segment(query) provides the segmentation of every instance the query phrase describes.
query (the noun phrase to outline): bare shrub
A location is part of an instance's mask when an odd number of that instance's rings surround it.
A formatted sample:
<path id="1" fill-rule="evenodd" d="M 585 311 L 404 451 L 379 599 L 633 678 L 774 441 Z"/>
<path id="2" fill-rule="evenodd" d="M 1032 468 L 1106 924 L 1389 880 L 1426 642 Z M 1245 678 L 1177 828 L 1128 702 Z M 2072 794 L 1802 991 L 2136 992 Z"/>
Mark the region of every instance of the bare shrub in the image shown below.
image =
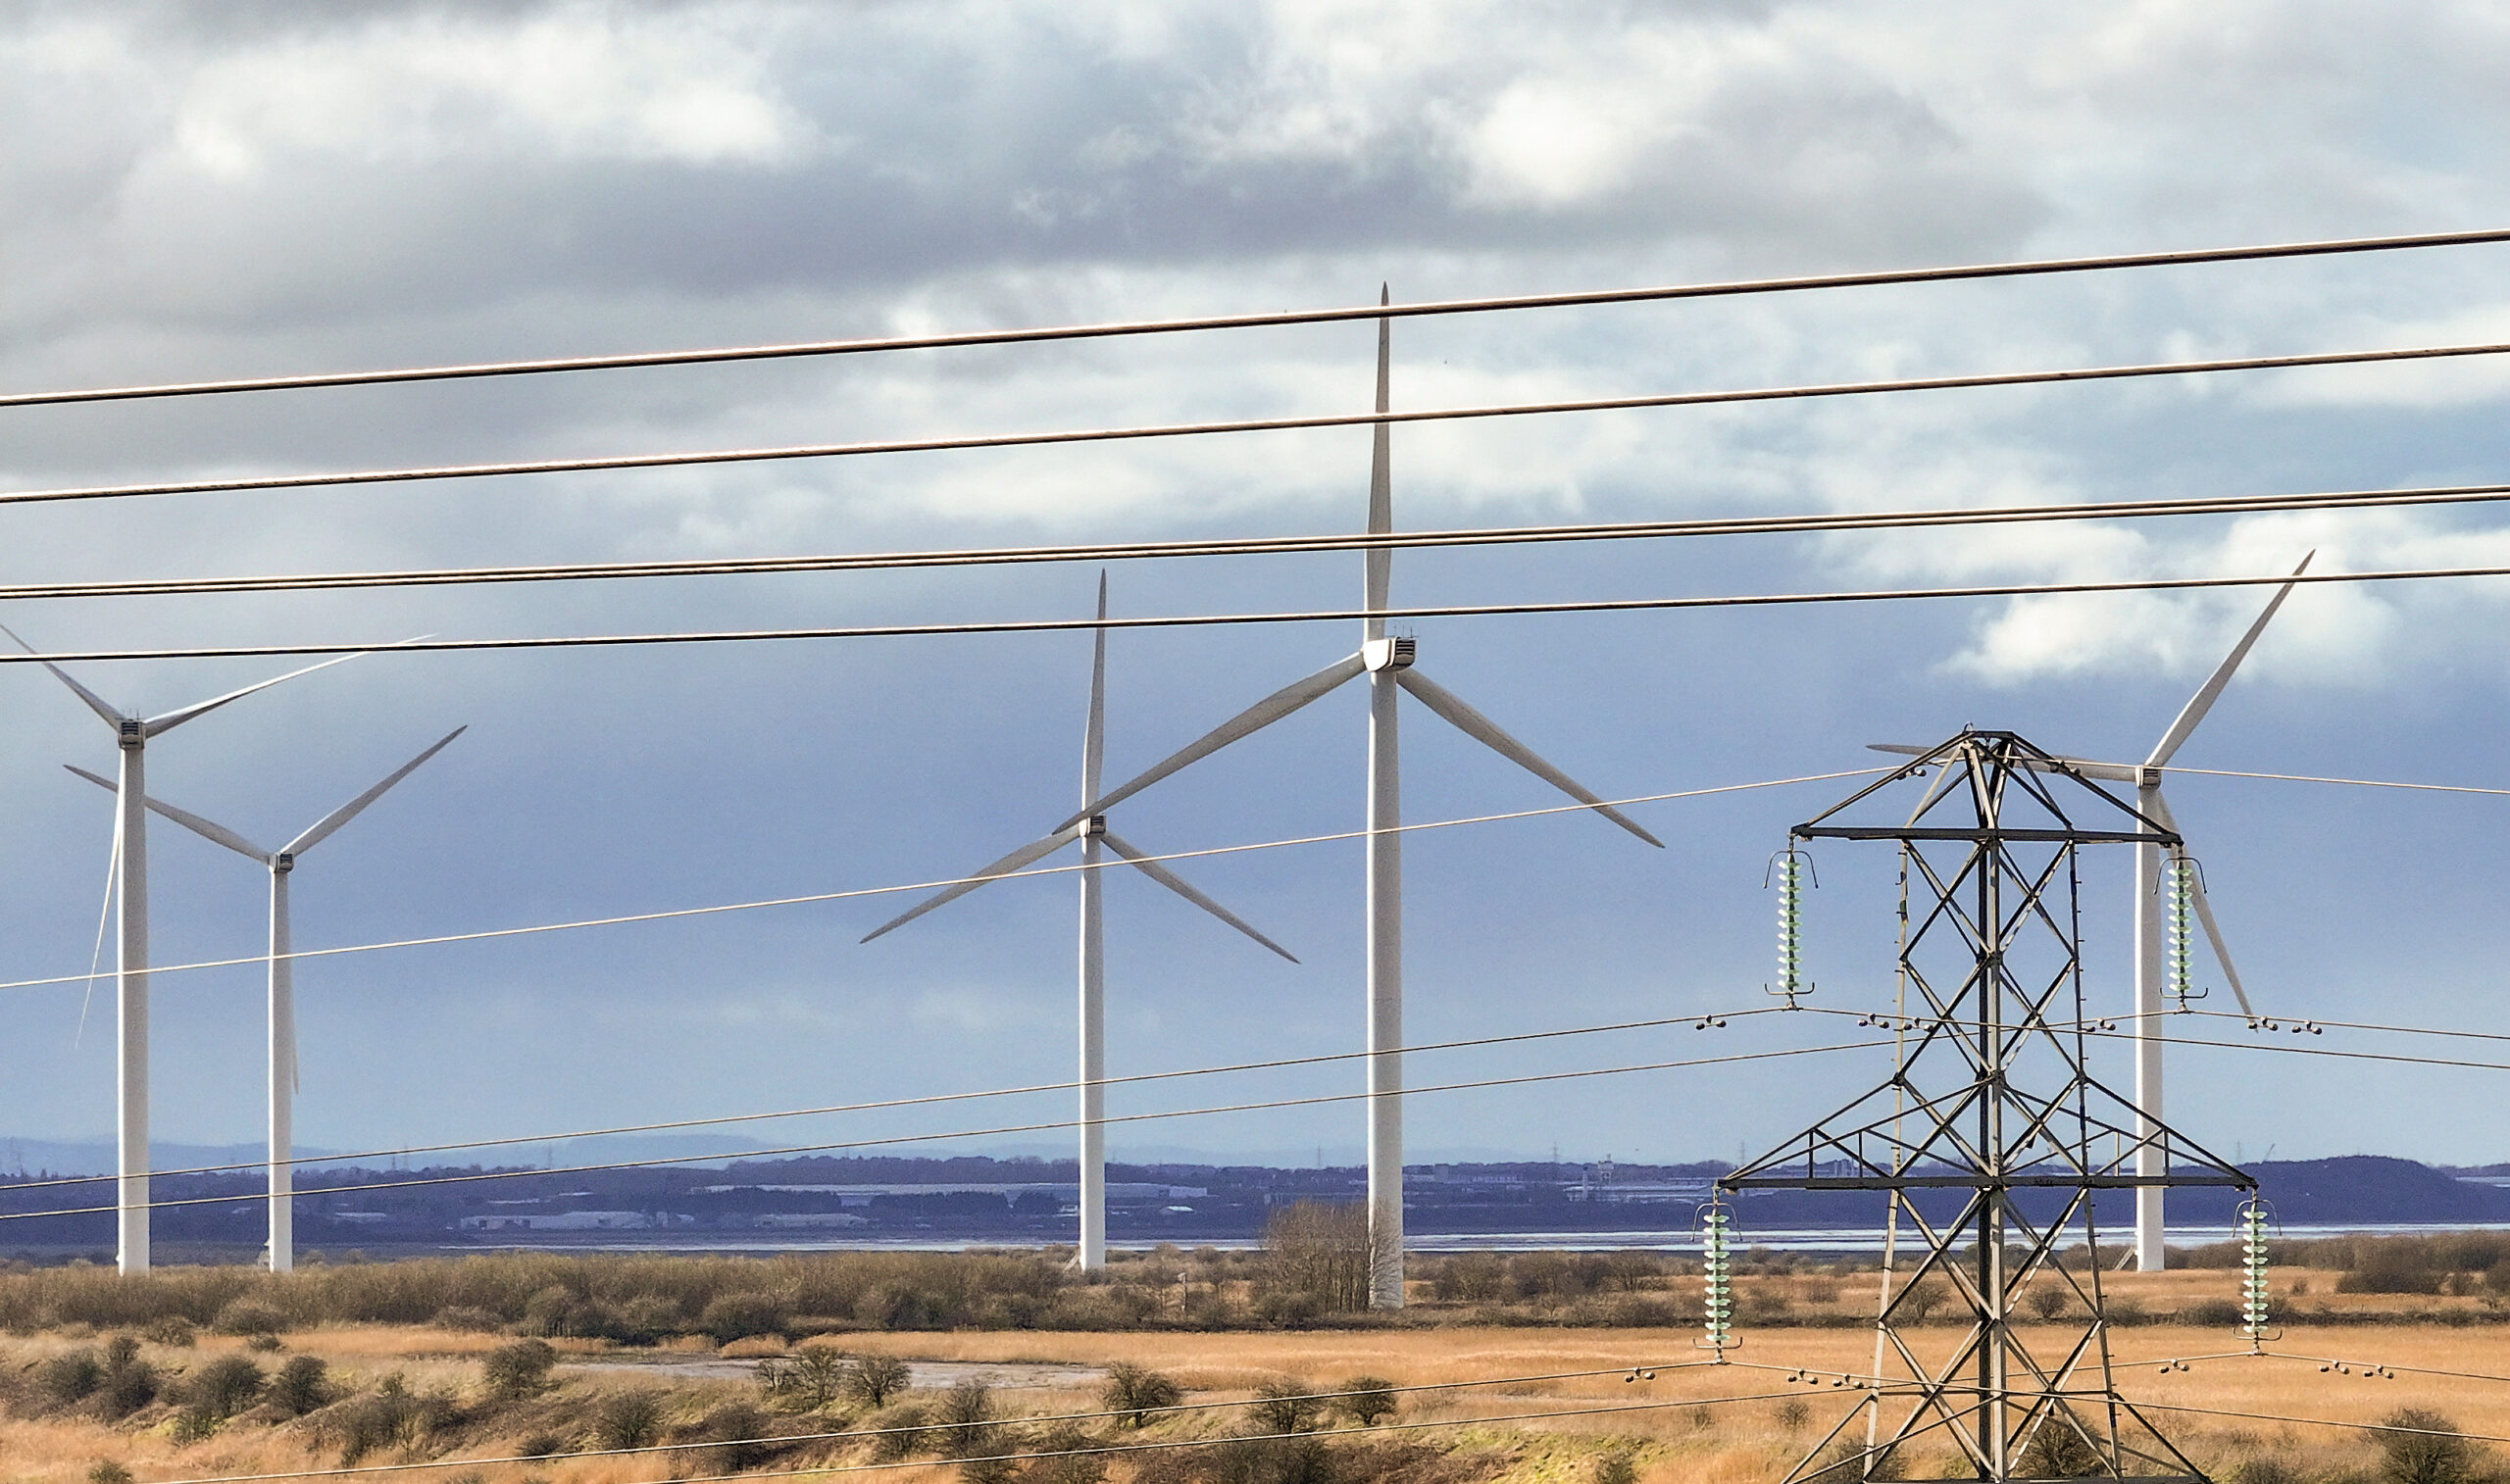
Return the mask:
<path id="1" fill-rule="evenodd" d="M 990 1389 L 982 1380 L 971 1377 L 952 1386 L 941 1398 L 938 1410 L 940 1450 L 948 1457 L 966 1459 L 977 1455 L 996 1429 L 985 1425 L 994 1417 Z"/>
<path id="2" fill-rule="evenodd" d="M 596 1412 L 594 1436 L 602 1448 L 610 1450 L 641 1449 L 653 1445 L 661 1436 L 663 1411 L 662 1397 L 653 1391 L 642 1390 L 617 1394 L 605 1399 Z"/>
<path id="3" fill-rule="evenodd" d="M 182 1390 L 185 1402 L 216 1419 L 225 1419 L 250 1407 L 260 1399 L 268 1380 L 262 1367 L 246 1357 L 229 1355 L 207 1362 L 186 1378 Z"/>
<path id="4" fill-rule="evenodd" d="M 845 1378 L 846 1395 L 876 1410 L 908 1388 L 912 1378 L 911 1367 L 901 1359 L 886 1355 L 867 1355 L 854 1361 Z"/>
<path id="5" fill-rule="evenodd" d="M 144 1326 L 141 1331 L 142 1337 L 150 1343 L 173 1348 L 192 1348 L 196 1343 L 197 1329 L 190 1319 L 177 1314 L 161 1317 Z"/>
<path id="6" fill-rule="evenodd" d="M 704 1445 L 685 1453 L 695 1474 L 735 1473 L 756 1467 L 771 1459 L 775 1449 L 761 1441 L 772 1434 L 766 1417 L 747 1403 L 730 1403 L 716 1409 L 699 1424 L 692 1441 Z"/>
<path id="7" fill-rule="evenodd" d="M 1151 1410 L 1177 1406 L 1181 1400 L 1181 1390 L 1173 1379 L 1157 1371 L 1127 1361 L 1114 1361 L 1107 1368 L 1107 1379 L 1099 1394 L 1104 1410 L 1120 1414 L 1120 1425 L 1141 1428 Z"/>
<path id="8" fill-rule="evenodd" d="M 1445 1259 L 1431 1271 L 1431 1282 L 1432 1295 L 1441 1300 L 1483 1303 L 1497 1300 L 1505 1289 L 1506 1269 L 1502 1261 L 1493 1255 L 1475 1253 Z"/>
<path id="9" fill-rule="evenodd" d="M 270 1384 L 266 1398 L 275 1407 L 290 1416 L 301 1416 L 328 1404 L 332 1398 L 326 1363 L 318 1357 L 296 1356 L 283 1364 Z"/>
<path id="10" fill-rule="evenodd" d="M 1594 1484 L 1635 1484 L 1638 1474 L 1632 1452 L 1626 1448 L 1615 1448 L 1597 1459 L 1593 1474 Z"/>
<path id="11" fill-rule="evenodd" d="M 2475 1443 L 2461 1435 L 2454 1422 L 2439 1413 L 2422 1409 L 2403 1409 L 2382 1419 L 2381 1428 L 2370 1435 L 2382 1456 L 2380 1477 L 2388 1484 L 2467 1484 L 2489 1475 L 2483 1453 Z"/>
<path id="12" fill-rule="evenodd" d="M 430 1322 L 436 1327 L 458 1332 L 496 1333 L 504 1327 L 505 1320 L 494 1311 L 475 1306 L 456 1305 L 437 1310 Z"/>
<path id="13" fill-rule="evenodd" d="M 85 1475 L 88 1484 L 132 1484 L 133 1476 L 127 1467 L 117 1461 L 102 1460 L 90 1466 Z"/>
<path id="14" fill-rule="evenodd" d="M 239 1335 L 259 1333 L 281 1333 L 292 1327 L 287 1313 L 276 1305 L 259 1299 L 238 1298 L 221 1307 L 212 1322 L 212 1328 L 221 1334 Z"/>
<path id="15" fill-rule="evenodd" d="M 523 1339 L 501 1347 L 489 1353 L 483 1364 L 483 1378 L 492 1396 L 503 1401 L 522 1400 L 544 1389 L 557 1359 L 556 1352 L 542 1340 Z"/>
<path id="16" fill-rule="evenodd" d="M 1334 1411 L 1356 1424 L 1367 1428 L 1395 1415 L 1400 1408 L 1394 1382 L 1382 1377 L 1364 1375 L 1344 1380 L 1337 1389 L 1341 1394 L 1334 1399 Z"/>
<path id="17" fill-rule="evenodd" d="M 869 1429 L 874 1432 L 873 1460 L 886 1462 L 902 1460 L 929 1445 L 929 1414 L 921 1406 L 905 1405 L 874 1416 Z"/>
<path id="18" fill-rule="evenodd" d="M 757 1371 L 762 1387 L 769 1393 L 809 1409 L 824 1407 L 847 1393 L 854 1365 L 842 1349 L 822 1341 L 804 1344 L 791 1357 L 763 1360 Z"/>
<path id="19" fill-rule="evenodd" d="M 1324 1414 L 1324 1404 L 1304 1381 L 1292 1378 L 1280 1378 L 1267 1382 L 1258 1389 L 1255 1401 L 1249 1405 L 1250 1416 L 1259 1431 L 1266 1434 L 1281 1435 L 1311 1432 L 1320 1425 Z"/>
<path id="20" fill-rule="evenodd" d="M 1929 1277 L 1908 1285 L 1897 1297 L 1895 1303 L 1895 1315 L 1911 1322 L 1923 1323 L 1951 1301 L 1952 1295 L 1948 1285 L 1935 1278 Z"/>
<path id="21" fill-rule="evenodd" d="M 1107 1456 L 1094 1451 L 1104 1446 L 1101 1440 L 1069 1422 L 1053 1426 L 1034 1439 L 1030 1451 L 1036 1455 L 1017 1476 L 1026 1484 L 1102 1484 L 1107 1474 Z"/>
<path id="22" fill-rule="evenodd" d="M 104 1383 L 104 1366 L 96 1352 L 88 1349 L 79 1349 L 57 1356 L 44 1362 L 38 1372 L 38 1383 L 43 1393 L 51 1400 L 62 1405 L 74 1404 L 95 1393 Z"/>
<path id="23" fill-rule="evenodd" d="M 2027 1442 L 2015 1463 L 2017 1473 L 2028 1478 L 2073 1478 L 2093 1476 L 2105 1471 L 2101 1455 L 2083 1432 L 2061 1414 L 2047 1417 Z"/>
<path id="24" fill-rule="evenodd" d="M 1782 1429 L 1791 1433 L 1800 1430 L 1809 1423 L 1811 1414 L 1810 1407 L 1800 1398 L 1790 1398 L 1778 1408 L 1775 1414 L 1777 1422 Z"/>

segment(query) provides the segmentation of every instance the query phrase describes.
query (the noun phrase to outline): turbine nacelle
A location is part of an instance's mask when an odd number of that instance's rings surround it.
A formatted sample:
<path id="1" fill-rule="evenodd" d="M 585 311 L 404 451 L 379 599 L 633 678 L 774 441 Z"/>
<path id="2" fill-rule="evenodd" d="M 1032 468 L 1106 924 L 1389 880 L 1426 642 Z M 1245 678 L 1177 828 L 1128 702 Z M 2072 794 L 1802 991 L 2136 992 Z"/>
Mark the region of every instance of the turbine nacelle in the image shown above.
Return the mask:
<path id="1" fill-rule="evenodd" d="M 1400 671 L 1410 668 L 1417 659 L 1417 640 L 1407 635 L 1367 640 L 1364 644 L 1359 658 L 1368 672 Z"/>

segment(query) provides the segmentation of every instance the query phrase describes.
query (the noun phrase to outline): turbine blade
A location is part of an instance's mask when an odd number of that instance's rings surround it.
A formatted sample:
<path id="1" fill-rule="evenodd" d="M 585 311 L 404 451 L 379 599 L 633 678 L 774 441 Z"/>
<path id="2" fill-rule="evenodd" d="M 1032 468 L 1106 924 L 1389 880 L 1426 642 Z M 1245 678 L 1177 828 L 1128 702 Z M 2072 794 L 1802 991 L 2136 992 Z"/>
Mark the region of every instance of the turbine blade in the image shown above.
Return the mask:
<path id="1" fill-rule="evenodd" d="M 1096 615 L 1100 623 L 1095 632 L 1090 697 L 1085 728 L 1081 790 L 1084 806 L 1094 800 L 1103 783 L 1103 767 L 1107 633 L 1104 623 L 1107 614 L 1107 574 L 1103 568 L 1099 577 Z"/>
<path id="2" fill-rule="evenodd" d="M 330 835 L 467 730 L 467 724 L 449 733 L 377 783 L 325 817 L 282 848 L 282 853 L 293 856 L 305 852 Z"/>
<path id="3" fill-rule="evenodd" d="M 2189 701 L 2156 746 L 2146 763 L 2149 767 L 2166 765 L 2205 717 L 2236 669 L 2296 584 L 2285 583 L 2277 592 L 2219 668 Z M 2292 573 L 2296 577 L 2306 570 L 2315 556 L 2314 549 L 2304 557 Z"/>
<path id="4" fill-rule="evenodd" d="M 1907 756 L 1922 756 L 1933 749 L 1926 747 L 1903 744 L 1879 743 L 1867 745 L 1867 749 L 1887 754 Z"/>
<path id="5" fill-rule="evenodd" d="M 1416 667 L 1396 671 L 1396 680 L 1439 717 L 1652 846 L 1663 848 L 1663 842 L 1520 742 L 1464 700 L 1425 677 Z"/>
<path id="6" fill-rule="evenodd" d="M 40 664 L 94 711 L 103 719 L 119 731 L 122 722 L 126 718 L 96 694 L 51 662 L 38 660 Z M 30 656 L 37 652 L 20 636 L 4 625 L 0 625 L 0 633 L 4 633 Z"/>
<path id="7" fill-rule="evenodd" d="M 1391 533 L 1390 424 L 1380 421 L 1374 426 L 1368 519 L 1369 534 Z M 1364 620 L 1367 638 L 1382 638 L 1383 619 L 1375 616 L 1381 613 L 1389 603 L 1391 548 L 1371 547 L 1365 556 L 1365 609 L 1372 617 Z M 1390 319 L 1380 318 L 1379 326 L 1375 410 L 1381 415 L 1390 410 Z M 1390 289 L 1381 283 L 1380 304 L 1390 304 Z"/>
<path id="8" fill-rule="evenodd" d="M 2191 880 L 2191 904 L 2205 931 L 2213 952 L 2243 1014 L 2251 1015 L 2255 1014 L 2228 950 L 2226 942 L 2212 910 L 2199 871 Z M 2184 832 L 2173 816 L 2161 791 L 2157 787 L 2154 791 L 2154 815 L 2157 822 L 2184 839 Z"/>
<path id="9" fill-rule="evenodd" d="M 1366 670 L 1364 662 L 1354 655 L 1274 693 L 1132 779 L 1095 800 L 1057 826 L 1059 832 L 1114 806 L 1166 777 L 1307 705 Z"/>
<path id="10" fill-rule="evenodd" d="M 1131 865 L 1162 885 L 1293 964 L 1300 963 L 1294 955 L 1192 886 L 1171 870 L 1111 831 L 1105 831 L 1101 837 L 1105 844 Z"/>
<path id="11" fill-rule="evenodd" d="M 1017 850 L 981 867 L 967 878 L 945 888 L 867 934 L 859 942 L 867 943 L 993 880 L 1018 870 L 1049 854 L 1077 836 L 1068 826 Z"/>
<path id="12" fill-rule="evenodd" d="M 267 865 L 273 859 L 270 853 L 226 827 L 150 796 L 145 799 L 146 808 L 209 840 Z M 120 786 L 114 781 L 75 766 L 64 765 L 69 771 L 118 795 Z"/>
<path id="13" fill-rule="evenodd" d="M 254 693 L 308 673 L 361 657 L 366 651 L 332 658 L 142 721 L 141 730 L 144 737 L 152 738 L 184 722 Z"/>

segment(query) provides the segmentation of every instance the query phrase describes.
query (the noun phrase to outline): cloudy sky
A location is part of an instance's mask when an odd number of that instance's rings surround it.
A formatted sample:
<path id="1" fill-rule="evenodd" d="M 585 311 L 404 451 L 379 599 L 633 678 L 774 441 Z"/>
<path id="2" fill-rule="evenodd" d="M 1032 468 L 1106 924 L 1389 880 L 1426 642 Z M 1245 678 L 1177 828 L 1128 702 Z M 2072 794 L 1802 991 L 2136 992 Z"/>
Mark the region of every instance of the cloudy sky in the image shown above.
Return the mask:
<path id="1" fill-rule="evenodd" d="M 0 386 L 19 389 L 1336 305 L 1791 273 L 2501 225 L 2510 6 L 1813 3 L 520 4 L 26 5 L 0 24 Z M 264 840 L 284 839 L 458 722 L 469 733 L 298 873 L 298 941 L 315 948 L 947 878 L 1045 830 L 1074 807 L 1088 640 L 1070 634 L 366 658 L 204 718 L 151 749 L 154 791 Z M 1064 876 L 996 885 L 866 947 L 898 896 L 317 961 L 303 967 L 303 1143 L 328 1150 L 516 1134 L 1046 1082 L 1070 1074 L 1074 883 Z M 1397 521 L 1426 526 L 2310 490 L 2501 479 L 2503 370 L 2476 363 L 1406 427 L 1394 439 Z M 1335 431 L 9 510 L 0 582 L 1347 531 L 1363 519 L 1367 432 Z M 2248 593 L 1420 621 L 1422 667 L 1609 798 L 1864 767 L 1864 744 L 2008 725 L 2056 750 L 2138 760 L 2262 601 Z M 1347 326 L 7 413 L 0 488 L 1366 410 L 1373 329 Z M 2510 337 L 2510 248 L 1401 322 L 1393 398 L 1408 408 Z M 1755 1006 L 1770 975 L 1766 856 L 1849 781 L 1638 807 L 1664 853 L 1581 816 L 1427 832 L 1410 846 L 1411 1039 L 1436 1041 Z M 2510 1031 L 2496 992 L 2508 800 L 2189 776 L 2173 789 L 2254 995 L 2273 1013 Z M 2498 515 L 2484 508 L 1400 555 L 1395 600 L 1426 604 L 2266 571 L 2510 561 Z M 1085 614 L 1097 569 L 1081 566 L 9 607 L 5 621 L 48 649 L 1054 618 Z M 2505 786 L 2501 583 L 2302 591 L 2180 762 L 2199 767 Z M 1303 959 L 1285 965 L 1135 876 L 1110 886 L 1112 1064 L 1128 1072 L 1347 1052 L 1360 1044 L 1359 849 L 1347 841 L 1228 856 L 1180 867 Z M 1859 1055 L 1420 1099 L 1414 1152 L 1693 1160 L 1770 1145 L 1883 1072 Z M 2488 1117 L 2506 1074 L 2197 1049 L 2174 1055 L 2173 1121 L 2228 1152 L 2510 1160 Z M 107 732 L 40 670 L 0 669 L 0 978 L 84 973 L 94 953 L 110 838 L 108 801 L 57 766 L 111 767 Z M 1189 850 L 1352 829 L 1362 815 L 1363 705 L 1353 689 L 1124 806 L 1118 827 L 1150 850 Z M 1108 767 L 1121 776 L 1352 645 L 1344 624 L 1114 635 Z M 259 969 L 159 977 L 158 1135 L 239 1142 L 261 1126 Z M 0 1133 L 90 1139 L 112 1128 L 110 983 L 14 989 Z M 1361 564 L 1350 554 L 1115 566 L 1119 614 L 1349 606 Z M 251 864 L 165 828 L 152 835 L 161 964 L 257 952 L 263 880 Z M 1810 937 L 1823 1003 L 1876 1007 L 1890 990 L 1889 861 L 1879 847 L 1824 847 Z M 1419 1083 L 1810 1044 L 1834 1028 L 1780 1017 L 1414 1059 Z M 1407 814 L 1425 821 L 1546 806 L 1546 787 L 1416 710 L 1407 732 Z M 1121 1129 L 1127 1150 L 1353 1158 L 1360 1115 L 1347 1104 Z M 1058 1118 L 1061 1096 L 762 1126 L 751 1138 L 810 1143 Z M 271 672 L 258 662 L 90 665 L 86 680 L 132 709 L 160 711 Z M 1118 1091 L 1118 1113 L 1351 1090 L 1348 1064 Z M 2098 1008 L 2124 1009 L 2127 861 L 2087 862 L 2085 950 Z M 2472 1043 L 2328 1034 L 2314 1046 L 2508 1059 Z"/>

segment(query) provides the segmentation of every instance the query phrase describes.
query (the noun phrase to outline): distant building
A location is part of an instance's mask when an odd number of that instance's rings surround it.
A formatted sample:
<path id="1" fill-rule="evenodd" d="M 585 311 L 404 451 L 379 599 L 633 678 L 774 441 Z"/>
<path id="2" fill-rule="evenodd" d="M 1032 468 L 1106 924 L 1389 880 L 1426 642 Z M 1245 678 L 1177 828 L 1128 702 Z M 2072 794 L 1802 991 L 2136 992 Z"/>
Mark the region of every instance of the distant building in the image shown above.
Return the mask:
<path id="1" fill-rule="evenodd" d="M 658 1225 L 687 1225 L 690 1218 L 667 1213 L 657 1216 L 638 1211 L 579 1211 L 559 1212 L 505 1212 L 460 1217 L 459 1228 L 466 1231 L 545 1231 L 648 1230 Z"/>

